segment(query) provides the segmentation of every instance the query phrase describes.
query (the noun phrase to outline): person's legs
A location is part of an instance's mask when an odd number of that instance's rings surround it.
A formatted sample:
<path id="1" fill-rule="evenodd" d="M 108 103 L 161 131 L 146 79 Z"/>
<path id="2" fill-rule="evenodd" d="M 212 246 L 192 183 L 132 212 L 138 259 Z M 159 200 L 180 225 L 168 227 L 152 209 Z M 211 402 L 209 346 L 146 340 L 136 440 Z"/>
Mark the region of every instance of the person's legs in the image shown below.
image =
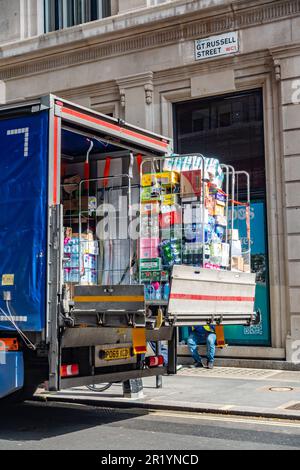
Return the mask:
<path id="1" fill-rule="evenodd" d="M 164 342 L 161 342 L 160 345 L 160 354 L 163 356 L 164 360 L 164 366 L 167 367 L 168 365 L 168 348 Z"/>
<path id="2" fill-rule="evenodd" d="M 187 341 L 187 344 L 191 354 L 196 363 L 197 363 L 201 364 L 202 362 L 201 356 L 199 355 L 198 348 L 199 343 L 200 345 L 201 339 L 201 338 L 199 334 L 196 333 L 198 332 L 193 331 L 190 335 Z"/>
<path id="3" fill-rule="evenodd" d="M 168 365 L 168 348 L 163 341 L 162 343 L 161 341 L 160 346 L 160 354 L 163 356 L 164 360 L 164 366 L 167 367 Z M 156 342 L 152 341 L 150 341 L 150 344 L 152 349 L 155 355 L 156 353 L 157 355 L 156 346 Z"/>
<path id="4" fill-rule="evenodd" d="M 207 347 L 207 357 L 208 363 L 213 365 L 215 358 L 216 342 L 216 338 L 217 340 L 216 334 L 212 333 L 210 333 L 207 337 L 206 341 Z"/>

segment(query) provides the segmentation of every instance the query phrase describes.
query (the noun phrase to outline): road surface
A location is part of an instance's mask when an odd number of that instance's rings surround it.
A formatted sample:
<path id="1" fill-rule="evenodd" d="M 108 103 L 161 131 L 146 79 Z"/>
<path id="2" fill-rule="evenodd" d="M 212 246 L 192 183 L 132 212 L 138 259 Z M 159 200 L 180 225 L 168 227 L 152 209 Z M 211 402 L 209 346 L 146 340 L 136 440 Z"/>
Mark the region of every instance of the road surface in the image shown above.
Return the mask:
<path id="1" fill-rule="evenodd" d="M 300 422 L 283 421 L 195 414 L 189 413 L 158 411 L 151 412 L 137 409 L 125 410 L 96 408 L 88 406 L 69 404 L 29 402 L 13 408 L 1 410 L 0 450 L 46 450 L 57 449 L 66 450 L 70 449 L 87 450 L 165 450 L 240 449 L 300 449 Z"/>

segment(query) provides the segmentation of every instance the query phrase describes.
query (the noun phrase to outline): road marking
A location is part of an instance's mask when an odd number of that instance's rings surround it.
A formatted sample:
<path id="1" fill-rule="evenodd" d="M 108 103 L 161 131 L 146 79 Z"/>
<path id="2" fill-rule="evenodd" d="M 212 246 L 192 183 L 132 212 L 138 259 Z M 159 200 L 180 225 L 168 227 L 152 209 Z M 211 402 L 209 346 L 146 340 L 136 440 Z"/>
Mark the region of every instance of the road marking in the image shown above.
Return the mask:
<path id="1" fill-rule="evenodd" d="M 237 417 L 217 416 L 209 415 L 198 415 L 186 413 L 182 412 L 183 413 L 156 411 L 149 411 L 149 413 L 156 416 L 169 417 L 176 417 L 180 418 L 193 419 L 203 421 L 223 421 L 235 423 L 252 424 L 256 424 L 269 426 L 274 427 L 288 427 L 293 428 L 300 429 L 300 423 L 292 423 L 288 422 L 279 420 L 275 422 L 270 420 L 248 417 L 247 419 L 242 417 L 241 418 Z"/>

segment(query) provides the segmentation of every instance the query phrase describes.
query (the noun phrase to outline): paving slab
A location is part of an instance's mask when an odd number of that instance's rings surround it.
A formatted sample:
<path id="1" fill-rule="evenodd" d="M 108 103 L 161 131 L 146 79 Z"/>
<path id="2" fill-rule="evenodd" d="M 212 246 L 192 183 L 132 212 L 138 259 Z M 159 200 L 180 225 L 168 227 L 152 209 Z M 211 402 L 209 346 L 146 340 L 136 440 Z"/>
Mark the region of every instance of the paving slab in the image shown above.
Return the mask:
<path id="1" fill-rule="evenodd" d="M 156 379 L 151 377 L 143 380 L 144 386 L 144 397 L 135 400 L 123 398 L 122 384 L 114 384 L 107 392 L 97 393 L 93 392 L 84 387 L 67 390 L 54 394 L 40 390 L 34 399 L 83 403 L 96 406 L 137 407 L 152 409 L 163 409 L 233 414 L 248 416 L 259 416 L 300 420 L 300 372 L 233 368 L 197 369 L 184 367 L 176 376 L 163 376 L 163 388 L 156 389 Z"/>

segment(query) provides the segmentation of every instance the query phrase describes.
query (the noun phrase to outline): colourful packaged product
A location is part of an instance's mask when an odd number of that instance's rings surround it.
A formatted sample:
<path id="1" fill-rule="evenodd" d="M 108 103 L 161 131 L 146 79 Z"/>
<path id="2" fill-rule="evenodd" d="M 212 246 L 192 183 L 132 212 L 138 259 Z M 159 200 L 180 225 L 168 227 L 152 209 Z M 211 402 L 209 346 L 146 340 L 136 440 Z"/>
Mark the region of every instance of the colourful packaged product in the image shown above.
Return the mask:
<path id="1" fill-rule="evenodd" d="M 167 205 L 173 205 L 178 204 L 179 200 L 179 198 L 178 194 L 164 194 L 161 199 L 162 203 L 162 204 Z"/>
<path id="2" fill-rule="evenodd" d="M 204 267 L 207 269 L 217 270 L 221 270 L 221 266 L 217 264 L 213 264 L 213 263 L 208 262 L 204 264 Z"/>
<path id="3" fill-rule="evenodd" d="M 92 269 L 96 269 L 96 256 L 94 255 L 89 254 L 85 254 L 84 256 L 83 254 L 83 267 L 85 268 Z"/>
<path id="4" fill-rule="evenodd" d="M 169 281 L 169 272 L 167 271 L 161 271 L 160 276 L 161 274 L 161 282 L 164 282 Z"/>
<path id="5" fill-rule="evenodd" d="M 181 197 L 185 200 L 190 197 L 194 200 L 201 196 L 202 192 L 202 176 L 201 170 L 194 170 L 190 171 L 182 171 L 180 177 L 180 187 Z"/>
<path id="6" fill-rule="evenodd" d="M 169 282 L 165 282 L 167 283 L 163 286 L 162 287 L 162 298 L 164 301 L 168 301 L 169 300 L 170 292 L 170 286 Z"/>
<path id="7" fill-rule="evenodd" d="M 215 216 L 215 223 L 216 225 L 220 225 L 224 227 L 227 227 L 227 218 L 224 214 L 224 216 L 218 215 L 219 216 Z"/>
<path id="8" fill-rule="evenodd" d="M 70 283 L 74 283 L 78 284 L 80 280 L 79 272 L 79 268 L 77 267 L 65 268 L 64 271 L 64 281 Z"/>
<path id="9" fill-rule="evenodd" d="M 204 232 L 204 241 L 205 243 L 209 243 L 211 241 L 213 230 L 211 226 L 207 224 L 204 225 L 200 224 L 188 224 L 184 226 L 184 236 L 186 241 L 196 243 L 203 243 L 203 230 Z"/>
<path id="10" fill-rule="evenodd" d="M 222 188 L 223 183 L 224 179 L 224 174 L 220 164 L 218 160 L 213 158 L 205 158 L 204 162 L 205 170 L 205 179 L 209 179 L 210 183 L 218 187 L 218 188 Z"/>
<path id="11" fill-rule="evenodd" d="M 160 173 L 160 183 L 165 186 L 172 186 L 180 183 L 180 178 L 179 174 L 173 171 L 171 172 L 164 172 Z"/>
<path id="12" fill-rule="evenodd" d="M 225 205 L 227 198 L 226 194 L 220 188 L 216 188 L 210 187 L 209 190 L 210 195 L 216 199 L 220 204 Z"/>
<path id="13" fill-rule="evenodd" d="M 143 187 L 141 193 L 141 201 L 144 202 L 149 202 L 153 201 L 160 200 L 161 196 L 164 192 L 163 188 L 160 186 L 154 186 L 150 187 Z"/>
<path id="14" fill-rule="evenodd" d="M 156 257 L 158 258 L 146 259 L 140 259 L 140 267 L 141 271 L 160 271 L 162 267 L 162 261 L 160 257 Z"/>
<path id="15" fill-rule="evenodd" d="M 90 269 L 85 269 L 83 274 L 80 277 L 80 283 L 84 285 L 93 285 L 97 284 L 97 274 L 96 270 Z"/>
<path id="16" fill-rule="evenodd" d="M 207 196 L 205 199 L 205 207 L 207 208 L 208 212 L 209 215 L 214 216 L 215 203 L 215 199 L 211 196 Z"/>
<path id="17" fill-rule="evenodd" d="M 181 224 L 182 222 L 182 220 L 181 211 L 170 211 L 172 212 L 161 213 L 160 216 L 160 227 L 163 228 L 167 228 L 176 224 Z"/>
<path id="18" fill-rule="evenodd" d="M 222 243 L 222 251 L 221 266 L 223 267 L 227 267 L 229 266 L 230 256 L 230 245 L 227 243 Z"/>
<path id="19" fill-rule="evenodd" d="M 213 264 L 221 265 L 222 257 L 222 244 L 219 242 L 217 242 L 213 241 L 210 245 L 210 259 Z"/>
<path id="20" fill-rule="evenodd" d="M 231 243 L 231 255 L 235 257 L 241 257 L 242 255 L 242 247 L 241 240 L 232 240 Z"/>
<path id="21" fill-rule="evenodd" d="M 215 194 L 215 198 L 220 204 L 225 205 L 226 203 L 226 198 L 227 200 L 226 194 L 222 193 L 224 192 L 217 191 Z"/>
<path id="22" fill-rule="evenodd" d="M 244 270 L 244 261 L 242 256 L 232 256 L 232 270 L 235 271 L 243 272 Z"/>
<path id="23" fill-rule="evenodd" d="M 160 247 L 160 252 L 162 257 L 164 266 L 171 266 L 175 264 L 180 264 L 181 262 L 181 241 L 177 239 L 170 239 L 172 240 L 167 240 L 161 243 L 159 249 Z"/>
<path id="24" fill-rule="evenodd" d="M 152 284 L 153 283 L 148 283 L 150 284 L 145 284 L 144 289 L 145 296 L 145 300 L 148 301 L 154 300 L 154 288 Z"/>
<path id="25" fill-rule="evenodd" d="M 251 273 L 251 266 L 248 264 L 244 263 L 243 272 L 247 273 Z"/>
<path id="26" fill-rule="evenodd" d="M 159 222 L 158 215 L 154 215 L 153 217 L 148 217 L 148 215 L 142 215 L 141 218 L 141 236 L 145 237 L 146 238 L 154 238 L 159 237 Z"/>
<path id="27" fill-rule="evenodd" d="M 141 274 L 141 282 L 156 282 L 161 280 L 161 272 L 159 271 L 142 271 Z"/>
<path id="28" fill-rule="evenodd" d="M 182 226 L 180 225 L 175 225 L 166 228 L 162 228 L 160 232 L 162 241 L 163 240 L 168 240 L 172 238 L 177 238 L 181 239 L 183 232 Z"/>
<path id="29" fill-rule="evenodd" d="M 140 241 L 140 246 L 143 247 L 157 247 L 159 244 L 160 243 L 160 239 L 158 238 L 141 238 Z"/>
<path id="30" fill-rule="evenodd" d="M 140 239 L 140 257 L 145 259 L 158 258 L 159 256 L 159 251 L 158 246 L 160 242 L 160 238 L 144 238 Z"/>
<path id="31" fill-rule="evenodd" d="M 199 224 L 203 223 L 207 224 L 209 220 L 209 217 L 207 208 L 203 207 L 203 204 L 197 203 L 192 203 L 188 204 L 184 204 L 183 217 L 183 223 L 186 224 L 192 224 L 194 223 Z"/>
<path id="32" fill-rule="evenodd" d="M 179 184 L 179 174 L 173 171 L 164 171 L 166 172 L 156 173 L 151 173 L 142 175 L 142 179 L 141 184 L 143 187 L 147 186 L 151 186 L 157 184 L 165 186 L 172 186 L 178 184 Z"/>
<path id="33" fill-rule="evenodd" d="M 220 225 L 215 225 L 214 230 L 214 232 L 218 238 L 222 241 L 224 237 L 225 233 L 225 227 Z"/>
<path id="34" fill-rule="evenodd" d="M 148 215 L 157 214 L 157 216 L 160 212 L 160 205 L 159 201 L 155 201 L 151 202 L 141 203 L 141 214 L 143 215 L 150 214 Z"/>
<path id="35" fill-rule="evenodd" d="M 217 200 L 214 200 L 213 211 L 213 215 L 216 216 L 224 216 L 225 214 L 225 206 L 221 205 Z"/>
<path id="36" fill-rule="evenodd" d="M 212 226 L 213 227 L 215 226 L 216 222 L 216 220 L 214 216 L 210 215 L 208 215 L 208 224 Z"/>

